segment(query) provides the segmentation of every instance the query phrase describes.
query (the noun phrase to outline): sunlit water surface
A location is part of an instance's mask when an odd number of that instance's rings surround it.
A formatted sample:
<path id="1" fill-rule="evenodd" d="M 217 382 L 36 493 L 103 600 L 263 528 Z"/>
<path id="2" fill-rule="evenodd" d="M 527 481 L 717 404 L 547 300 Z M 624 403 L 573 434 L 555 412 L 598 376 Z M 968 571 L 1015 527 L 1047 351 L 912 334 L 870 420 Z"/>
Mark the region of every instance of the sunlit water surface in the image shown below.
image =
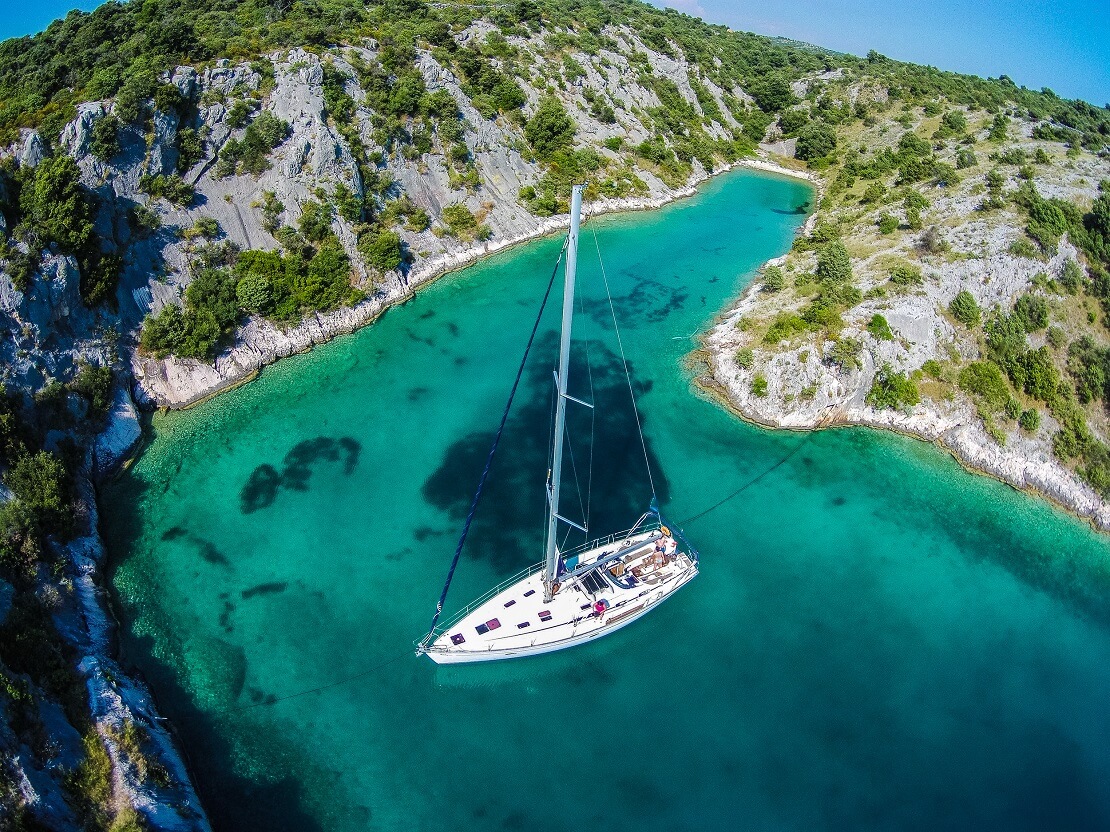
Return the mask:
<path id="1" fill-rule="evenodd" d="M 364 330 L 266 370 L 259 380 L 194 410 L 155 419 L 155 439 L 134 468 L 103 495 L 127 659 L 144 671 L 186 747 L 207 808 L 219 830 L 315 830 L 1096 829 L 1110 824 L 1110 615 L 1107 540 L 1050 506 L 971 473 L 931 445 L 861 428 L 806 435 L 765 431 L 743 423 L 694 391 L 696 338 L 766 259 L 787 249 L 811 192 L 798 183 L 738 172 L 715 179 L 696 197 L 654 213 L 593 220 L 582 236 L 580 332 L 589 336 L 594 383 L 577 360 L 571 392 L 597 401 L 591 501 L 567 501 L 599 534 L 629 525 L 651 497 L 603 300 L 594 232 L 606 259 L 664 511 L 677 520 L 691 516 L 803 447 L 741 495 L 686 528 L 702 552 L 702 575 L 666 605 L 610 638 L 563 654 L 492 665 L 440 669 L 410 654 L 412 641 L 427 627 L 469 499 L 561 240 L 535 241 L 441 280 Z M 448 604 L 461 605 L 539 557 L 557 303 L 551 306 Z M 590 418 L 572 406 L 578 480 L 588 480 Z M 339 686 L 272 704 L 272 700 L 371 670 Z"/>

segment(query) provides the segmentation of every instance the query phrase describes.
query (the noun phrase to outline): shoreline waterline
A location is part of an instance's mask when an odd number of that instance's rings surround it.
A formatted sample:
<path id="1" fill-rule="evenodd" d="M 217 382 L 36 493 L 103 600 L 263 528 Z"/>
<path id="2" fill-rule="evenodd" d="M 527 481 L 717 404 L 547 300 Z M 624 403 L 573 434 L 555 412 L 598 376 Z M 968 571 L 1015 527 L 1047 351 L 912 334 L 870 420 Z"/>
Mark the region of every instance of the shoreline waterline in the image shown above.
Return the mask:
<path id="1" fill-rule="evenodd" d="M 135 380 L 132 391 L 136 401 L 149 406 L 173 409 L 187 408 L 253 380 L 255 373 L 283 358 L 312 349 L 339 336 L 350 334 L 374 323 L 387 309 L 409 302 L 419 290 L 448 275 L 482 262 L 488 257 L 512 250 L 519 245 L 552 236 L 569 226 L 569 215 L 558 215 L 539 222 L 535 230 L 503 240 L 487 242 L 428 259 L 382 297 L 371 298 L 355 306 L 311 315 L 296 325 L 283 330 L 262 319 L 253 319 L 239 331 L 235 345 L 219 354 L 212 365 L 193 359 L 150 359 L 133 352 L 131 363 Z M 812 174 L 787 168 L 763 159 L 743 159 L 691 179 L 686 185 L 654 198 L 601 199 L 585 205 L 586 222 L 595 217 L 654 211 L 696 195 L 700 186 L 725 174 L 744 171 L 805 181 L 816 191 L 808 204 L 813 205 L 820 195 L 820 183 Z M 180 395 L 175 387 L 183 388 Z"/>

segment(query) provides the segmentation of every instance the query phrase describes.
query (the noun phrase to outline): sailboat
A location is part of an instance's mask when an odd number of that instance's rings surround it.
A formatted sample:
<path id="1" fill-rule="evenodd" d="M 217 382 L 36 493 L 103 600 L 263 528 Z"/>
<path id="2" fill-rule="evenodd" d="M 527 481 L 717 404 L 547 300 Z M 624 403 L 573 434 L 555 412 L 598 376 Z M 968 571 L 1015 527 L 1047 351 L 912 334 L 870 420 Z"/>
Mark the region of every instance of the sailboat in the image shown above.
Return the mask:
<path id="1" fill-rule="evenodd" d="M 560 515 L 561 480 L 567 403 L 593 407 L 567 393 L 583 185 L 572 188 L 570 229 L 565 248 L 566 260 L 558 368 L 555 374 L 556 402 L 548 479 L 544 560 L 511 577 L 462 609 L 445 624 L 438 623 L 446 595 L 508 412 L 507 407 L 429 631 L 417 646 L 417 655 L 425 655 L 438 664 L 454 664 L 532 656 L 581 645 L 622 629 L 658 606 L 698 575 L 698 554 L 678 528 L 666 524 L 653 493 L 649 507 L 628 530 L 561 551 L 558 533 L 565 525 L 588 535 L 588 528 Z M 637 431 L 640 425 L 629 383 Z"/>

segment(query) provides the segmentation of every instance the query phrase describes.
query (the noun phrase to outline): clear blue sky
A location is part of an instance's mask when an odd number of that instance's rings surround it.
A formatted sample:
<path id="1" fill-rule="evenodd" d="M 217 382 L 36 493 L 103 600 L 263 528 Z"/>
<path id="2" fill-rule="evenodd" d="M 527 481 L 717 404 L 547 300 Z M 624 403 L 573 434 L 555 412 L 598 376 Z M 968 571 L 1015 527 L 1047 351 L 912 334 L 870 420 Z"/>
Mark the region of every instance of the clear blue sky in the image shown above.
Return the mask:
<path id="1" fill-rule="evenodd" d="M 1110 102 L 1110 0 L 878 0 L 764 0 L 756 3 L 737 0 L 654 0 L 707 20 L 758 33 L 790 37 L 862 56 L 872 48 L 891 57 L 986 76 L 1008 75 L 1018 83 L 1033 88 L 1048 86 L 1064 97 L 1079 97 L 1101 106 Z M 72 8 L 93 9 L 99 0 L 0 0 L 0 39 L 37 32 Z"/>
<path id="2" fill-rule="evenodd" d="M 1047 86 L 1066 98 L 1082 98 L 1100 106 L 1110 102 L 1110 0 L 880 0 L 664 0 L 652 0 L 657 5 L 666 5 L 711 22 L 761 34 L 794 38 L 839 51 L 864 56 L 871 48 L 890 57 L 983 76 L 1009 75 L 1016 83 L 1035 89 Z"/>
<path id="3" fill-rule="evenodd" d="M 0 39 L 4 39 L 36 33 L 46 28 L 54 19 L 63 17 L 71 10 L 76 8 L 86 11 L 96 8 L 103 0 L 0 0 Z"/>

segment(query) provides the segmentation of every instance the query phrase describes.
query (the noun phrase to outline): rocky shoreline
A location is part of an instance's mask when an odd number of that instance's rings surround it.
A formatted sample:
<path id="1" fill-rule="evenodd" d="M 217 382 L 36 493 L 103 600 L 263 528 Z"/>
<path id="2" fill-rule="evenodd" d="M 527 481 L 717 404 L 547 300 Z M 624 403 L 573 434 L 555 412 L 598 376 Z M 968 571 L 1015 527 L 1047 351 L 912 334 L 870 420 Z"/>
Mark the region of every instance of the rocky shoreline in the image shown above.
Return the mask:
<path id="1" fill-rule="evenodd" d="M 1045 499 L 1089 522 L 1100 531 L 1110 531 L 1110 506 L 1094 490 L 1057 462 L 1043 454 L 1034 459 L 1000 446 L 990 437 L 969 402 L 949 403 L 947 407 L 931 401 L 928 407 L 920 406 L 910 413 L 874 409 L 862 403 L 863 395 L 847 404 L 827 403 L 815 411 L 804 414 L 763 408 L 730 365 L 734 365 L 732 354 L 718 324 L 703 340 L 711 374 L 698 380 L 698 386 L 744 420 L 770 428 L 803 431 L 855 426 L 887 430 L 934 444 L 948 452 L 968 471 L 992 477 L 1017 489 Z"/>
<path id="2" fill-rule="evenodd" d="M 803 379 L 817 387 L 810 401 L 796 395 L 758 396 L 752 390 L 751 375 L 734 360 L 737 350 L 749 341 L 738 326 L 742 318 L 757 311 L 761 303 L 759 284 L 755 280 L 701 339 L 710 375 L 699 380 L 699 386 L 741 418 L 771 428 L 807 431 L 839 426 L 858 426 L 889 430 L 939 445 L 970 471 L 990 476 L 1015 488 L 1039 496 L 1090 522 L 1097 529 L 1110 532 L 1110 504 L 1038 443 L 1015 432 L 1003 447 L 987 431 L 973 404 L 965 398 L 949 401 L 927 398 L 908 412 L 868 407 L 864 398 L 877 369 L 874 355 L 864 350 L 861 367 L 842 377 L 823 366 L 819 353 L 804 350 L 772 358 L 766 367 L 769 382 L 776 375 L 789 379 L 785 385 L 778 379 L 781 390 L 801 388 Z M 763 162 L 760 169 L 807 179 L 820 189 L 822 182 L 813 175 Z M 811 234 L 818 217 L 814 212 L 797 234 Z M 762 268 L 783 263 L 785 255 L 769 260 Z M 1075 252 L 1065 244 L 1062 258 Z"/>
<path id="3" fill-rule="evenodd" d="M 394 279 L 373 297 L 355 306 L 312 315 L 293 327 L 283 329 L 264 319 L 254 318 L 237 333 L 235 345 L 221 353 L 212 364 L 192 359 L 153 359 L 132 353 L 133 397 L 141 407 L 187 408 L 254 378 L 263 367 L 290 355 L 300 353 L 369 324 L 388 308 L 411 298 L 417 289 L 447 274 L 472 264 L 485 257 L 522 243 L 552 234 L 569 225 L 569 214 L 544 219 L 536 218 L 532 228 L 512 236 L 460 249 L 431 258 L 421 263 L 404 278 Z M 742 160 L 710 174 L 700 170 L 684 187 L 670 190 L 656 197 L 597 200 L 585 207 L 589 216 L 656 209 L 696 193 L 697 186 L 713 176 L 741 168 L 813 180 L 809 175 L 760 160 Z"/>

